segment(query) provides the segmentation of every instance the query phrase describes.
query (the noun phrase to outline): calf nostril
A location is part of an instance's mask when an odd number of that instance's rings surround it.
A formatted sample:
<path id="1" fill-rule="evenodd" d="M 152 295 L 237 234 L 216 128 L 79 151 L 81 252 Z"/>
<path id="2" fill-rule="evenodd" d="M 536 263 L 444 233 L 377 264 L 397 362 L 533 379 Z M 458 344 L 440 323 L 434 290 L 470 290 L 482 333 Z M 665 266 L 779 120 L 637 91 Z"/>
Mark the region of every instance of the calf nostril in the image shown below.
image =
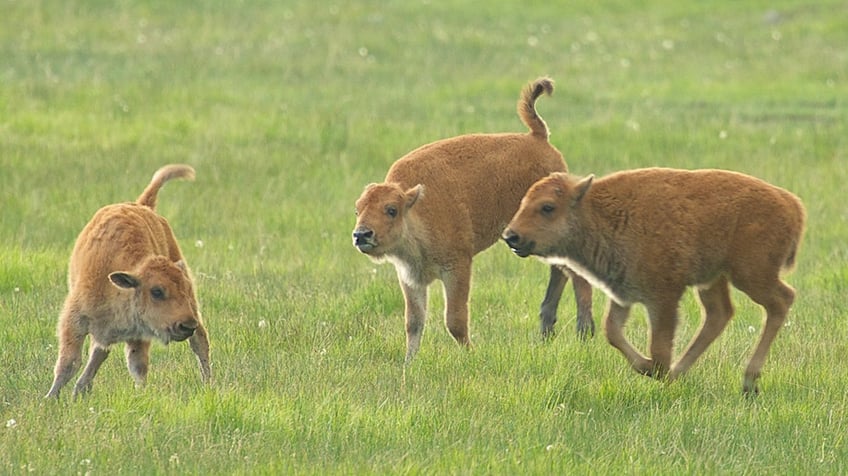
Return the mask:
<path id="1" fill-rule="evenodd" d="M 518 243 L 520 239 L 519 235 L 511 231 L 507 231 L 506 233 L 505 231 L 503 238 L 506 243 L 510 245 L 514 245 Z"/>
<path id="2" fill-rule="evenodd" d="M 373 237 L 373 231 L 369 229 L 358 229 L 353 232 L 353 237 L 358 240 L 363 239 L 369 239 Z"/>
<path id="3" fill-rule="evenodd" d="M 177 328 L 180 332 L 189 333 L 193 333 L 197 326 L 197 322 L 193 320 L 181 322 L 177 324 Z"/>

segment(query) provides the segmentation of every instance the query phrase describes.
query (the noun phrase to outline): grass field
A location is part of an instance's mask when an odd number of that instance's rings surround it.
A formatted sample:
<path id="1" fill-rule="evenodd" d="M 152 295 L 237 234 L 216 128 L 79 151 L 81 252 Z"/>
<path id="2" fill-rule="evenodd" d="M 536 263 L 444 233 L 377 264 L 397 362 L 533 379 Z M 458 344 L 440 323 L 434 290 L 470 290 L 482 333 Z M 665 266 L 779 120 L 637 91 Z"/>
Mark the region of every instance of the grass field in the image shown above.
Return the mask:
<path id="1" fill-rule="evenodd" d="M 848 474 L 848 304 L 848 102 L 848 5 L 844 1 L 596 2 L 471 2 L 467 1 L 223 2 L 0 0 L 0 386 L 0 474 Z M 583 344 L 574 337 L 574 301 L 567 291 L 554 341 L 541 343 L 536 315 L 548 276 L 544 264 L 517 259 L 500 243 L 477 257 L 471 303 L 473 352 L 458 349 L 441 323 L 442 289 L 434 285 L 427 328 L 417 360 L 404 367 L 403 300 L 391 265 L 375 265 L 350 246 L 354 202 L 367 182 L 380 181 L 394 159 L 423 143 L 463 133 L 524 130 L 514 111 L 520 88 L 545 73 L 555 78 L 557 90 L 538 105 L 573 173 L 585 174 L 648 166 L 733 169 L 755 175 L 797 193 L 808 207 L 808 227 L 797 268 L 788 278 L 799 296 L 764 368 L 760 397 L 750 402 L 740 395 L 742 372 L 761 328 L 762 310 L 736 292 L 737 314 L 723 335 L 680 382 L 662 384 L 635 374 L 601 335 Z M 158 211 L 169 219 L 198 280 L 199 297 L 212 342 L 214 383 L 204 389 L 188 345 L 154 346 L 148 387 L 134 390 L 119 348 L 103 366 L 88 397 L 45 402 L 56 356 L 55 322 L 66 292 L 66 263 L 76 236 L 100 205 L 135 199 L 159 165 L 186 162 L 198 170 L 195 183 L 172 182 L 161 192 Z M 699 324 L 698 303 L 688 294 L 682 305 L 677 347 L 684 346 Z M 645 346 L 646 318 L 640 307 L 627 332 L 640 348 Z M 599 328 L 606 298 L 596 293 L 594 310 Z"/>

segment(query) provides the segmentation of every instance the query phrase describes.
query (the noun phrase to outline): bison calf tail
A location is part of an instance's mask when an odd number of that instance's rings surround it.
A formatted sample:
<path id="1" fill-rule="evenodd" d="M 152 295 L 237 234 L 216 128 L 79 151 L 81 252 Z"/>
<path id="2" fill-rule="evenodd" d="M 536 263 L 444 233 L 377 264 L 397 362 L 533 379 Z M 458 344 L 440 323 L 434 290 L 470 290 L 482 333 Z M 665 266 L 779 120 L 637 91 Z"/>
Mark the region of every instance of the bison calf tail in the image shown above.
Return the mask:
<path id="1" fill-rule="evenodd" d="M 551 95 L 553 91 L 553 80 L 547 77 L 542 77 L 527 85 L 523 90 L 517 107 L 518 113 L 521 119 L 530 130 L 532 135 L 547 140 L 549 136 L 549 131 L 545 122 L 538 114 L 535 107 L 535 102 L 543 93 Z"/>
<path id="2" fill-rule="evenodd" d="M 794 225 L 794 238 L 791 244 L 790 252 L 785 261 L 783 267 L 784 270 L 790 270 L 794 268 L 799 247 L 800 247 L 803 237 L 803 232 L 806 226 L 806 211 L 799 198 L 793 196 L 792 203 L 795 209 L 796 222 Z"/>
<path id="3" fill-rule="evenodd" d="M 155 209 L 158 191 L 166 182 L 172 179 L 179 178 L 190 180 L 195 179 L 195 172 L 193 168 L 187 165 L 175 164 L 171 164 L 163 167 L 156 171 L 150 183 L 136 201 L 136 203 L 150 208 Z"/>

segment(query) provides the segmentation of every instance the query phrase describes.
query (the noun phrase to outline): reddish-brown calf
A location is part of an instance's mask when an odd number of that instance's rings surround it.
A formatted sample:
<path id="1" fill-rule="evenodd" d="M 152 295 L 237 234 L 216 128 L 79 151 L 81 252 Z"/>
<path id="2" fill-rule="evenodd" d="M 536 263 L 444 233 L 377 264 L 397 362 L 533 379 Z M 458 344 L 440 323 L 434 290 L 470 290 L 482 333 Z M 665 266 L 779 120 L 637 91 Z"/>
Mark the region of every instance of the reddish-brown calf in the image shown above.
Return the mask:
<path id="1" fill-rule="evenodd" d="M 564 264 L 582 275 L 611 298 L 604 325 L 608 341 L 623 353 L 635 370 L 643 374 L 673 379 L 684 373 L 724 329 L 733 312 L 728 286 L 730 282 L 767 310 L 763 333 L 745 372 L 743 391 L 747 394 L 758 393 L 757 381 L 769 349 L 794 299 L 795 291 L 780 279 L 781 271 L 793 266 L 804 228 L 805 210 L 795 195 L 756 178 L 737 173 L 717 170 L 690 171 L 654 168 L 616 173 L 594 181 L 591 176 L 582 180 L 558 172 L 534 184 L 523 199 L 519 210 L 502 236 L 518 256 L 536 255 L 553 264 Z M 678 304 L 687 286 L 696 286 L 704 312 L 702 326 L 680 359 L 672 365 L 673 339 L 678 318 Z M 633 303 L 643 303 L 647 309 L 651 325 L 650 359 L 640 353 L 624 338 L 623 329 Z"/>
<path id="2" fill-rule="evenodd" d="M 548 127 L 535 110 L 535 101 L 543 93 L 551 93 L 553 86 L 551 79 L 542 78 L 525 87 L 518 105 L 519 116 L 530 129 L 530 133 L 475 134 L 446 139 L 420 147 L 395 162 L 383 183 L 369 185 L 356 202 L 357 220 L 353 235 L 353 244 L 360 251 L 376 261 L 387 260 L 395 265 L 404 296 L 407 339 L 406 361 L 410 361 L 419 348 L 426 314 L 428 284 L 437 279 L 442 281 L 446 298 L 445 325 L 459 344 L 470 345 L 468 326 L 468 304 L 473 256 L 492 245 L 516 210 L 525 191 L 537 180 L 555 171 L 567 171 L 561 154 L 548 142 Z M 568 277 L 561 266 L 551 266 L 548 288 L 539 313 L 543 335 L 552 333 L 559 299 Z M 573 281 L 578 307 L 577 329 L 580 336 L 590 335 L 595 331 L 591 313 L 591 286 L 575 275 Z"/>
<path id="3" fill-rule="evenodd" d="M 78 237 L 70 260 L 68 278 L 69 290 L 58 324 L 59 355 L 56 363 L 54 381 L 46 397 L 58 397 L 61 389 L 73 376 L 80 366 L 83 343 L 87 335 L 91 336 L 89 361 L 74 388 L 74 395 L 90 390 L 95 375 L 114 343 L 125 342 L 127 366 L 137 385 L 142 385 L 147 378 L 151 338 L 156 338 L 165 343 L 187 339 L 198 360 L 203 382 L 211 379 L 208 336 L 202 322 L 190 273 L 168 222 L 154 211 L 158 191 L 165 182 L 174 178 L 194 179 L 194 169 L 185 165 L 169 165 L 160 169 L 136 202 L 111 205 L 99 210 Z"/>

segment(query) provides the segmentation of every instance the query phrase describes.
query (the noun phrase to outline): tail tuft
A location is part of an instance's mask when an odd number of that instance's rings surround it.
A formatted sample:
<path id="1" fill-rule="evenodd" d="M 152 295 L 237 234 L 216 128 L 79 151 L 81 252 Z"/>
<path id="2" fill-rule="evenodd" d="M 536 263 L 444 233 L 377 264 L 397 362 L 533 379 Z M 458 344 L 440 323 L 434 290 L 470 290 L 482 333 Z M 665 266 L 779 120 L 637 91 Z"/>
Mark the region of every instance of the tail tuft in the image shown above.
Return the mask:
<path id="1" fill-rule="evenodd" d="M 194 180 L 195 176 L 195 171 L 191 166 L 179 164 L 173 164 L 164 166 L 156 171 L 152 178 L 150 183 L 138 198 L 135 203 L 155 209 L 158 191 L 169 180 L 178 178 L 188 180 Z"/>
<path id="2" fill-rule="evenodd" d="M 547 140 L 549 136 L 549 131 L 547 126 L 543 119 L 538 114 L 535 107 L 535 103 L 539 96 L 543 94 L 552 95 L 554 87 L 552 78 L 547 77 L 541 77 L 526 86 L 522 91 L 521 97 L 518 103 L 517 110 L 521 119 L 528 127 L 532 135 Z"/>

